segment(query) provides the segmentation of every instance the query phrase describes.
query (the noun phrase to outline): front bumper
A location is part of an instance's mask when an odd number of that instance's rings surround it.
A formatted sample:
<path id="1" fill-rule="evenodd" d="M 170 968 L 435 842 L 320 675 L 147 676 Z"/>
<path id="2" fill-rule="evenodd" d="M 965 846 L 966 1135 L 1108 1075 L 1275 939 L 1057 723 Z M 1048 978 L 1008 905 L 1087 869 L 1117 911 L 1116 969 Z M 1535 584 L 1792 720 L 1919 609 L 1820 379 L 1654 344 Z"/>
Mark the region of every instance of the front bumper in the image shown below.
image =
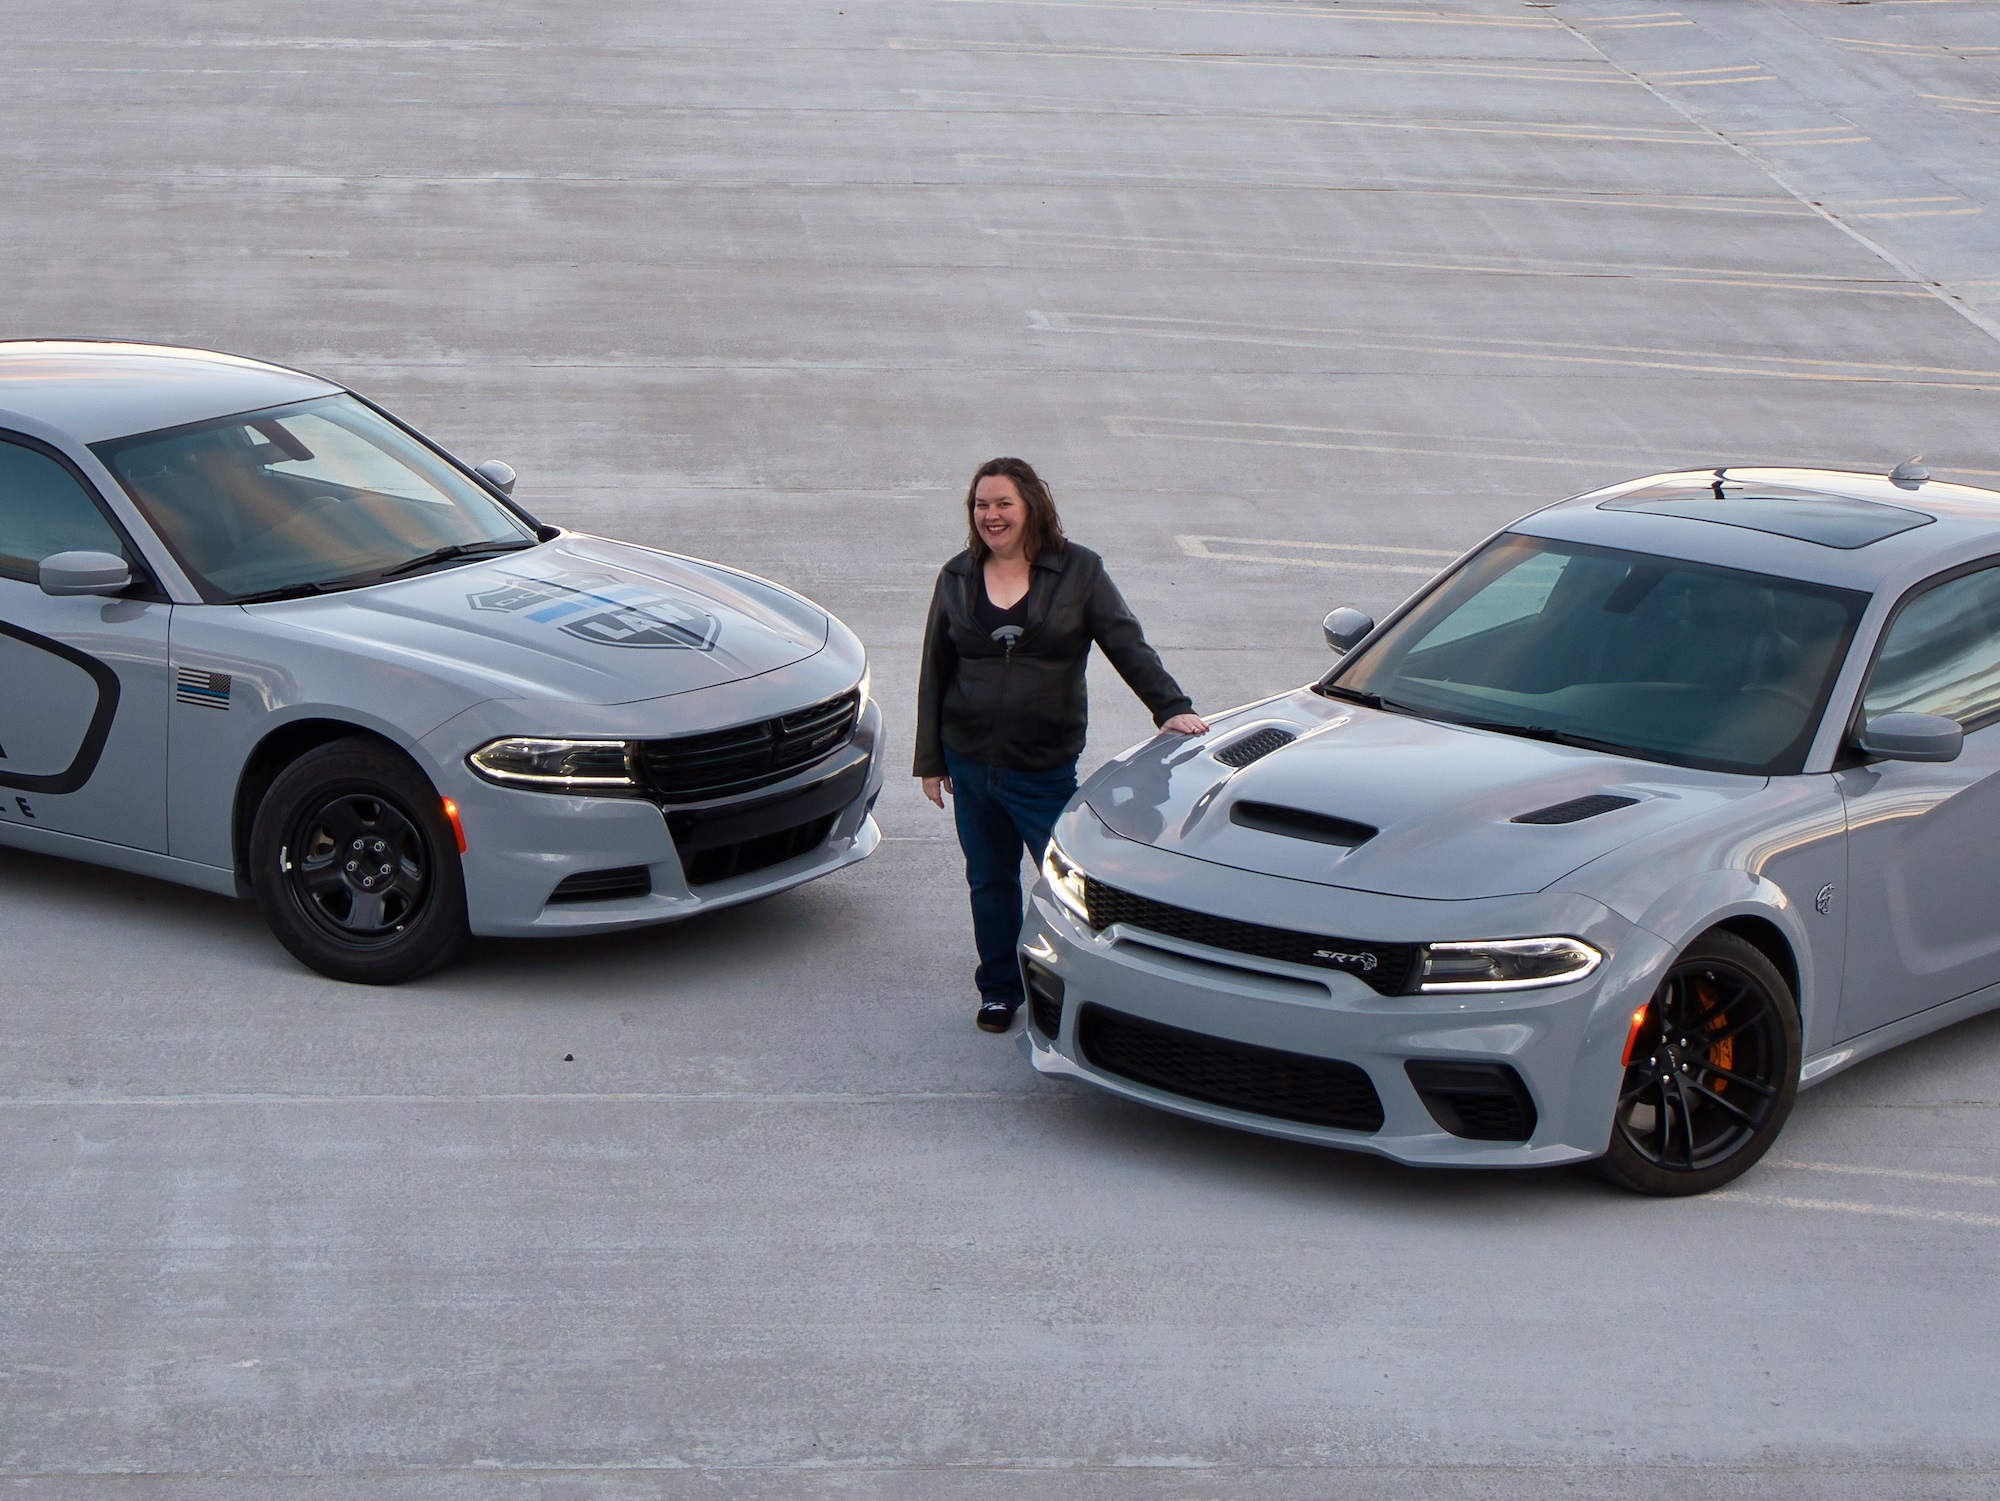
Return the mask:
<path id="1" fill-rule="evenodd" d="M 1041 1030 L 1031 1004 L 1021 1046 L 1043 1074 L 1077 1079 L 1136 1101 L 1209 1122 L 1435 1166 L 1538 1167 L 1601 1156 L 1609 1139 L 1630 1015 L 1650 996 L 1673 953 L 1666 943 L 1585 897 L 1558 894 L 1455 903 L 1388 898 L 1233 870 L 1119 839 L 1082 808 L 1062 822 L 1064 848 L 1082 867 L 1119 886 L 1199 911 L 1352 939 L 1406 942 L 1566 934 L 1590 941 L 1608 956 L 1593 976 L 1568 985 L 1507 993 L 1383 996 L 1349 974 L 1212 948 L 1117 924 L 1095 933 L 1038 882 L 1023 933 L 1022 956 L 1062 981 L 1061 1019 L 1052 1036 Z M 1114 1059 L 1094 1058 L 1078 1027 L 1087 1005 L 1203 1038 L 1349 1064 L 1365 1072 L 1382 1107 L 1379 1130 L 1340 1129 L 1216 1103 L 1137 1079 Z M 1445 1129 L 1405 1068 L 1411 1063 L 1504 1065 L 1517 1075 L 1533 1105 L 1533 1133 L 1512 1141 L 1472 1139 Z"/>
<path id="2" fill-rule="evenodd" d="M 869 813 L 883 783 L 880 710 L 867 700 L 848 746 L 782 782 L 738 797 L 668 809 L 638 798 L 576 797 L 498 787 L 471 774 L 460 756 L 439 759 L 440 790 L 457 804 L 467 843 L 462 858 L 470 926 L 478 935 L 523 937 L 610 931 L 671 921 L 769 896 L 858 862 L 876 850 L 882 836 Z M 727 858 L 704 870 L 694 856 L 729 854 L 729 848 L 829 821 L 826 832 L 784 860 L 729 875 Z M 644 869 L 647 893 L 586 900 L 555 900 L 566 878 Z"/>

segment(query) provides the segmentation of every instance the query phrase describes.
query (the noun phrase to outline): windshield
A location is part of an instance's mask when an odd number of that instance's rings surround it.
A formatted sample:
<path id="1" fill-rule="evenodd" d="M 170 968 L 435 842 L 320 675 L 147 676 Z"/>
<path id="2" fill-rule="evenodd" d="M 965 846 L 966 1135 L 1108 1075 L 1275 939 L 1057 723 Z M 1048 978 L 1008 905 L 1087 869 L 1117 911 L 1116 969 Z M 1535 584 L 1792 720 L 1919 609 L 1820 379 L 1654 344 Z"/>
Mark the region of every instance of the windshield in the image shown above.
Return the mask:
<path id="1" fill-rule="evenodd" d="M 1507 535 L 1474 556 L 1323 686 L 1336 694 L 1367 694 L 1424 716 L 1580 743 L 1665 762 L 1757 775 L 1798 771 L 1867 596 L 1860 593 L 1660 557 Z"/>
<path id="2" fill-rule="evenodd" d="M 445 459 L 353 396 L 341 395 L 94 445 L 97 452 L 211 603 L 368 582 L 437 553 L 487 552 L 534 545 L 531 528 Z"/>

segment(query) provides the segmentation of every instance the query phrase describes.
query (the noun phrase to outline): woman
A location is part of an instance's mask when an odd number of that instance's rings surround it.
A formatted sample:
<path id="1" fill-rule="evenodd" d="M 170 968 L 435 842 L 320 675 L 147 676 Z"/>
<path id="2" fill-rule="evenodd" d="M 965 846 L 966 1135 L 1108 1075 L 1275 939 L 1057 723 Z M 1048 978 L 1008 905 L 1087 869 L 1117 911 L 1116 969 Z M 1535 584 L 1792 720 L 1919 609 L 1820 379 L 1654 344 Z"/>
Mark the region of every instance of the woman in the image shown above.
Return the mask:
<path id="1" fill-rule="evenodd" d="M 1048 488 L 1024 460 L 997 457 L 978 468 L 966 499 L 970 545 L 941 569 L 929 611 L 920 676 L 914 773 L 935 806 L 952 793 L 956 828 L 965 855 L 978 957 L 979 1028 L 1005 1033 L 1024 997 L 1015 951 L 1023 921 L 1020 863 L 1023 849 L 1039 861 L 1049 841 L 1054 821 L 1076 790 L 1076 764 L 1086 737 L 1085 660 L 1094 641 L 1166 731 L 1197 736 L 1208 728 L 1159 659 L 1095 553 L 1066 540 Z"/>

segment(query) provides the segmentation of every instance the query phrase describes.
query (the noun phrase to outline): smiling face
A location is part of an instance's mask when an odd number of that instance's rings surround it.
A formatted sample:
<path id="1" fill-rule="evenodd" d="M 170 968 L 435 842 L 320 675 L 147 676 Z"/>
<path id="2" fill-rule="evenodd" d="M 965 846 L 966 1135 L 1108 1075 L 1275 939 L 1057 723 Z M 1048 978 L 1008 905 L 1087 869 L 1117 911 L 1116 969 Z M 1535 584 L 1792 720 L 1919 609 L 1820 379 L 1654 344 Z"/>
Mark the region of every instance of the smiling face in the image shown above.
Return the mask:
<path id="1" fill-rule="evenodd" d="M 973 523 L 977 533 L 994 556 L 1009 561 L 1022 556 L 1027 531 L 1028 509 L 1014 480 L 1004 475 L 992 475 L 981 478 L 976 485 L 973 501 Z"/>

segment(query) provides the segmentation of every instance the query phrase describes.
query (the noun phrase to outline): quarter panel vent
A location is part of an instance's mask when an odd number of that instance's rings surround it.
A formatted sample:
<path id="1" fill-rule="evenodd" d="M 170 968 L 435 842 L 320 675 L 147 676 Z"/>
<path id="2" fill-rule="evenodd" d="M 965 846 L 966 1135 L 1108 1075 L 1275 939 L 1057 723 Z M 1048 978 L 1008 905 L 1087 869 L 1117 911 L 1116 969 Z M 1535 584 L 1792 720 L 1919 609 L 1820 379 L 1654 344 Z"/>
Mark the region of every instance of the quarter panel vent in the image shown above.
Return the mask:
<path id="1" fill-rule="evenodd" d="M 1267 726 L 1241 738 L 1214 753 L 1214 758 L 1224 764 L 1239 769 L 1285 746 L 1297 738 L 1295 734 L 1274 726 Z"/>
<path id="2" fill-rule="evenodd" d="M 1624 807 L 1636 804 L 1640 799 L 1623 795 L 1599 794 L 1575 799 L 1516 816 L 1511 823 L 1532 825 L 1557 825 L 1575 823 Z"/>

